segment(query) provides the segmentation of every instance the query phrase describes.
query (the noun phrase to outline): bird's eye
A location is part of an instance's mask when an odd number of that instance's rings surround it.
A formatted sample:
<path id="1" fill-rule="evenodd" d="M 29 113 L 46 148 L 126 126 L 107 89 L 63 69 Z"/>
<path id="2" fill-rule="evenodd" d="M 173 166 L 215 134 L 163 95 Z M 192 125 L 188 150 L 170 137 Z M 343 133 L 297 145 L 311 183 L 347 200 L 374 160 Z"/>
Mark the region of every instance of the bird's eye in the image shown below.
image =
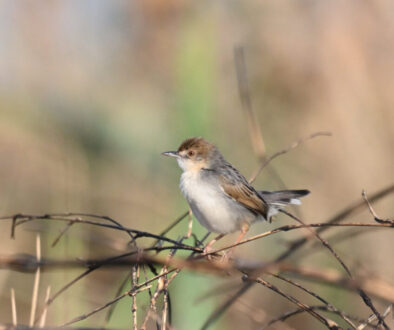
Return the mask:
<path id="1" fill-rule="evenodd" d="M 191 157 L 193 157 L 195 154 L 195 152 L 191 150 L 188 152 L 188 156 Z"/>

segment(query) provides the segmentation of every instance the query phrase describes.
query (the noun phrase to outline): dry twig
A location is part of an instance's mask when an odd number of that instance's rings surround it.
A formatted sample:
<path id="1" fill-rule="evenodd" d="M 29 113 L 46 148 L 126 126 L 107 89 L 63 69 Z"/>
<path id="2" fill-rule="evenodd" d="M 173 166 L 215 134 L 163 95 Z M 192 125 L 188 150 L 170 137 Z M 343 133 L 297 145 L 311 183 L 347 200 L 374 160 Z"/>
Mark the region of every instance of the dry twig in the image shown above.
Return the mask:
<path id="1" fill-rule="evenodd" d="M 15 293 L 14 288 L 11 288 L 11 301 L 12 319 L 12 323 L 15 328 L 17 325 L 17 311 L 16 306 Z"/>
<path id="2" fill-rule="evenodd" d="M 332 132 L 316 132 L 314 133 L 309 135 L 305 137 L 293 142 L 292 144 L 285 148 L 264 159 L 258 169 L 254 172 L 249 180 L 250 183 L 253 183 L 257 177 L 266 166 L 274 159 L 279 156 L 289 152 L 290 151 L 296 148 L 308 140 L 312 139 L 319 136 L 332 136 Z"/>
<path id="3" fill-rule="evenodd" d="M 370 212 L 374 218 L 375 221 L 379 223 L 390 224 L 394 224 L 394 220 L 386 219 L 385 220 L 378 217 L 367 197 L 365 190 L 362 191 L 362 196 L 365 201 L 367 204 Z"/>
<path id="4" fill-rule="evenodd" d="M 327 318 L 316 312 L 307 305 L 301 302 L 297 299 L 296 298 L 285 293 L 277 287 L 261 278 L 254 278 L 250 277 L 247 275 L 244 276 L 245 280 L 251 280 L 256 282 L 264 286 L 277 293 L 288 300 L 296 305 L 300 308 L 307 312 L 318 320 L 323 324 L 329 329 L 337 330 L 341 329 L 336 322 Z"/>

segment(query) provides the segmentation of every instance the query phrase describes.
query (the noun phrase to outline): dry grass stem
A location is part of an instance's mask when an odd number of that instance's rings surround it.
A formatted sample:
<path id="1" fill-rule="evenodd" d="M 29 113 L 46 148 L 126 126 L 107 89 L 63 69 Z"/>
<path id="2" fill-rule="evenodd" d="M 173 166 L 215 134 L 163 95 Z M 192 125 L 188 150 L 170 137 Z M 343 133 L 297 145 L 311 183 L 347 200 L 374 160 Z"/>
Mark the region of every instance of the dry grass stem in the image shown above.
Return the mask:
<path id="1" fill-rule="evenodd" d="M 48 286 L 46 291 L 45 304 L 42 313 L 42 317 L 41 315 L 39 326 L 40 328 L 44 328 L 45 326 L 47 316 L 47 312 L 48 306 L 47 304 L 50 297 L 51 286 Z"/>
<path id="2" fill-rule="evenodd" d="M 31 327 L 33 327 L 34 323 L 38 299 L 38 293 L 40 278 L 40 267 L 37 267 L 34 282 L 32 297 L 31 308 L 30 318 L 29 325 Z M 36 254 L 37 262 L 40 263 L 41 261 L 41 244 L 40 237 L 39 233 L 36 237 Z"/>
<path id="3" fill-rule="evenodd" d="M 246 114 L 248 129 L 253 148 L 255 153 L 260 160 L 264 156 L 265 152 L 265 147 L 264 142 L 260 128 L 254 111 L 252 105 L 245 62 L 244 49 L 240 46 L 234 48 L 234 56 L 237 79 L 240 98 L 243 109 Z"/>
<path id="4" fill-rule="evenodd" d="M 12 319 L 12 323 L 15 328 L 17 325 L 17 311 L 16 306 L 15 293 L 14 288 L 11 288 L 11 301 Z"/>
<path id="5" fill-rule="evenodd" d="M 138 282 L 137 275 L 137 270 L 138 266 L 137 265 L 133 265 L 132 267 L 131 282 L 132 294 L 131 292 L 132 302 L 132 319 L 133 329 L 136 330 L 138 327 L 137 312 L 138 308 L 137 303 L 137 296 L 135 291 L 135 287 L 136 287 Z"/>

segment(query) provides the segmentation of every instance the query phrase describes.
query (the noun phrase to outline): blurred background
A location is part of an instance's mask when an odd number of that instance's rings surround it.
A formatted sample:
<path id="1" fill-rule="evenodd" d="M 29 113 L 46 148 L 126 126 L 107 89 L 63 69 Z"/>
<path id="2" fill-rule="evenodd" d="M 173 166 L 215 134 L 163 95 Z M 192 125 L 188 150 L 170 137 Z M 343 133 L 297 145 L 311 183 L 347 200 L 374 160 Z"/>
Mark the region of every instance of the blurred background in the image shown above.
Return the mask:
<path id="1" fill-rule="evenodd" d="M 63 1 L 5 1 L 0 1 L 0 215 L 20 213 L 87 212 L 111 216 L 126 226 L 158 234 L 188 207 L 178 188 L 180 170 L 174 160 L 162 157 L 160 152 L 176 149 L 185 137 L 202 136 L 215 143 L 226 157 L 248 178 L 260 163 L 251 143 L 247 119 L 239 98 L 234 59 L 234 46 L 243 45 L 252 102 L 268 156 L 297 140 L 316 131 L 330 131 L 334 136 L 316 138 L 274 161 L 253 184 L 260 189 L 278 189 L 284 186 L 272 172 L 276 171 L 287 188 L 306 188 L 312 191 L 299 210 L 305 222 L 324 222 L 350 204 L 361 199 L 362 188 L 371 194 L 393 183 L 394 175 L 394 3 L 388 0 L 370 1 L 209 1 L 155 0 L 135 1 L 107 0 Z M 125 251 L 128 235 L 75 224 L 54 249 L 49 246 L 65 224 L 38 221 L 17 228 L 16 239 L 10 239 L 10 221 L 1 221 L 0 226 L 0 254 L 35 253 L 35 235 L 41 233 L 43 255 L 47 257 L 74 258 L 104 257 Z M 213 309 L 234 292 L 230 289 L 201 302 L 197 300 L 221 283 L 216 277 L 183 272 L 172 284 L 173 324 L 176 329 L 199 329 Z M 60 324 L 111 300 L 127 270 L 94 272 L 69 290 L 49 308 L 47 325 Z M 371 231 L 333 246 L 354 272 L 370 272 L 393 284 L 392 237 L 388 231 Z M 211 329 L 255 329 L 293 307 L 284 299 L 262 287 L 255 286 L 214 325 Z M 19 323 L 28 324 L 34 275 L 0 270 L 0 323 L 11 323 L 10 287 L 15 289 Z M 252 259 L 271 260 L 284 250 L 289 239 L 304 234 L 300 231 L 254 242 L 237 250 L 236 255 Z M 328 300 L 348 312 L 366 316 L 370 313 L 357 294 L 322 286 L 319 292 Z M 131 328 L 130 298 L 118 304 L 110 323 L 105 323 L 103 312 L 81 322 L 77 326 Z M 55 291 L 80 273 L 76 271 L 53 271 L 42 275 L 39 294 L 41 307 L 48 284 Z M 320 329 L 321 325 L 305 313 L 271 329 Z M 341 269 L 332 257 L 323 250 L 299 261 L 303 264 Z M 394 195 L 373 204 L 379 215 L 392 218 L 394 212 Z M 255 224 L 249 236 L 292 221 L 280 216 L 275 225 Z M 168 235 L 176 240 L 187 231 L 185 222 Z M 373 221 L 365 211 L 352 219 L 362 222 Z M 201 237 L 206 231 L 195 221 L 194 232 Z M 235 290 L 241 285 L 241 280 L 232 280 Z M 375 301 L 381 311 L 386 303 Z M 236 235 L 229 235 L 227 242 L 233 241 Z"/>

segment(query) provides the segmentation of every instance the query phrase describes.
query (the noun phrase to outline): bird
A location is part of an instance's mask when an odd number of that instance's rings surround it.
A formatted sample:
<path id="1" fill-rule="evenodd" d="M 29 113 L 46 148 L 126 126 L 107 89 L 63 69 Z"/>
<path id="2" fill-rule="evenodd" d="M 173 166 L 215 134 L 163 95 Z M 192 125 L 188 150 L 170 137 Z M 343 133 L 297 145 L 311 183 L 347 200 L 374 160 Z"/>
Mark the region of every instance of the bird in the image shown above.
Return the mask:
<path id="1" fill-rule="evenodd" d="M 252 224 L 258 221 L 271 221 L 274 215 L 289 204 L 301 205 L 299 198 L 309 195 L 310 191 L 305 189 L 299 190 L 288 190 L 272 191 L 256 190 L 238 170 L 226 160 L 215 145 L 200 137 L 193 137 L 184 140 L 176 151 L 163 152 L 162 155 L 176 158 L 178 165 L 183 171 L 180 180 L 180 189 L 188 203 L 192 212 L 200 223 L 209 231 L 219 234 L 204 247 L 204 254 L 210 253 L 213 244 L 226 235 L 237 231 L 241 231 L 235 243 L 239 243 L 245 235 Z"/>

